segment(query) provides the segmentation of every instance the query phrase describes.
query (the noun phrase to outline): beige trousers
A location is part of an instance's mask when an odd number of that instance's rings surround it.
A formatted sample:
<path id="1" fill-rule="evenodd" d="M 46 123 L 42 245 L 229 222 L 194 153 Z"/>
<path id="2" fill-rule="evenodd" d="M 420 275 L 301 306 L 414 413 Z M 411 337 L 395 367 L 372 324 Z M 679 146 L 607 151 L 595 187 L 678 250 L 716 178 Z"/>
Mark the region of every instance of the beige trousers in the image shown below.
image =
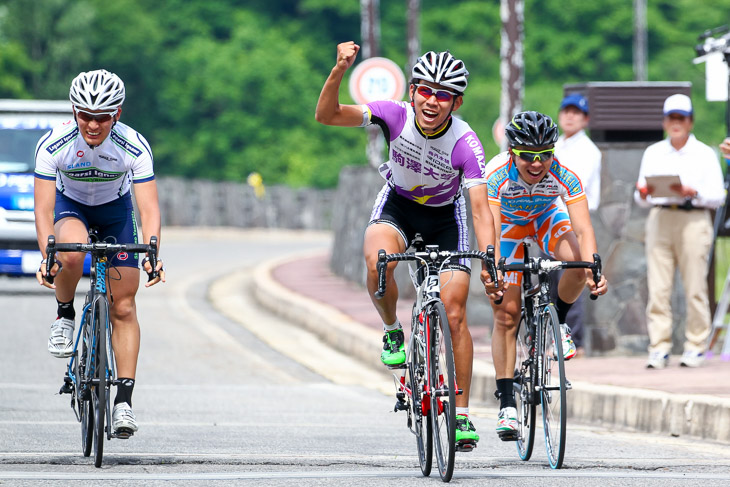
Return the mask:
<path id="1" fill-rule="evenodd" d="M 646 244 L 648 295 L 647 312 L 647 326 L 650 343 L 649 351 L 669 354 L 672 347 L 672 321 L 671 298 L 675 270 L 678 266 L 684 288 L 687 314 L 686 318 L 684 351 L 703 352 L 711 329 L 711 321 L 708 296 L 707 275 L 709 253 L 714 231 L 709 211 L 705 210 L 695 210 L 689 211 L 655 207 L 651 209 L 646 224 Z"/>

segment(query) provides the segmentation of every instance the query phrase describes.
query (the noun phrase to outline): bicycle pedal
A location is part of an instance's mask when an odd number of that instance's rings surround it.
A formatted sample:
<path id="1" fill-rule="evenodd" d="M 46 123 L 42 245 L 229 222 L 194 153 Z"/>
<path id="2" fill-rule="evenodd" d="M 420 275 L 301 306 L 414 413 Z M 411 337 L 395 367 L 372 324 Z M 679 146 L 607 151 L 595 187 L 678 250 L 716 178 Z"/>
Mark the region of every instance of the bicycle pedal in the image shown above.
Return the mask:
<path id="1" fill-rule="evenodd" d="M 477 444 L 474 440 L 461 440 L 455 443 L 455 451 L 460 452 L 471 452 L 476 448 Z"/>
<path id="2" fill-rule="evenodd" d="M 393 365 L 383 364 L 390 370 L 402 370 L 407 368 L 406 364 L 404 362 L 403 364 L 399 364 Z"/>
<path id="3" fill-rule="evenodd" d="M 572 385 L 570 381 L 566 379 L 566 390 L 570 390 L 572 389 Z"/>
<path id="4" fill-rule="evenodd" d="M 501 441 L 517 441 L 519 437 L 519 435 L 518 431 L 501 431 L 497 433 Z"/>
<path id="5" fill-rule="evenodd" d="M 70 382 L 65 382 L 61 387 L 59 391 L 59 394 L 72 394 L 73 392 L 73 387 Z"/>
<path id="6" fill-rule="evenodd" d="M 116 431 L 115 430 L 113 437 L 120 439 L 128 439 L 135 434 L 134 433 L 134 432 L 130 430 L 123 428 L 120 429 Z"/>

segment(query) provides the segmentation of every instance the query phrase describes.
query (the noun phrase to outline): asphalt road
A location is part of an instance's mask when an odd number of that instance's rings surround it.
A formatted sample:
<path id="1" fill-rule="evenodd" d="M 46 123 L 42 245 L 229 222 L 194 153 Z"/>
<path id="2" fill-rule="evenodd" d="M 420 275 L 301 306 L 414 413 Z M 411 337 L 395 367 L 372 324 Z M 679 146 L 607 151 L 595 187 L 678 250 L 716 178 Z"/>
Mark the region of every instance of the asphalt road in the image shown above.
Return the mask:
<path id="1" fill-rule="evenodd" d="M 107 441 L 103 468 L 97 470 L 81 453 L 80 428 L 69 405 L 69 397 L 56 394 L 62 382 L 64 363 L 46 352 L 47 331 L 55 310 L 53 295 L 30 279 L 0 279 L 0 329 L 3 334 L 0 344 L 0 485 L 67 485 L 74 480 L 91 481 L 93 485 L 336 485 L 341 486 L 416 485 L 439 481 L 436 471 L 426 480 L 418 470 L 414 439 L 406 429 L 404 413 L 392 413 L 393 397 L 383 393 L 390 379 L 380 371 L 372 371 L 322 344 L 295 326 L 259 309 L 248 294 L 249 269 L 264 260 L 330 245 L 327 235 L 284 232 L 246 232 L 169 229 L 163 233 L 162 254 L 166 264 L 168 282 L 139 292 L 138 306 L 142 329 L 142 347 L 133 404 L 141 429 L 132 439 Z M 537 443 L 532 461 L 520 462 L 513 444 L 501 443 L 493 432 L 494 404 L 472 406 L 481 441 L 474 453 L 458 455 L 453 483 L 473 485 L 576 485 L 644 485 L 648 486 L 727 485 L 730 475 L 730 446 L 675 438 L 616 432 L 595 426 L 569 425 L 569 441 L 564 470 L 549 470 L 541 442 Z M 77 294 L 77 310 L 83 302 L 83 293 Z"/>

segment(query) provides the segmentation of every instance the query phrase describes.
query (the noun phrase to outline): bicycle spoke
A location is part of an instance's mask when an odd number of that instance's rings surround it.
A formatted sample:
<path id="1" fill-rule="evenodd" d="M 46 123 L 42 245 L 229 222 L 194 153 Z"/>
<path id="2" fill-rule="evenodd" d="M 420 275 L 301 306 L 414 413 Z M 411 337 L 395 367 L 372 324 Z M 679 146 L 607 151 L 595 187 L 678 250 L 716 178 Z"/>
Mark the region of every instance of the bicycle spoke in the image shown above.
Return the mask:
<path id="1" fill-rule="evenodd" d="M 440 475 L 443 481 L 448 482 L 453 476 L 455 448 L 455 434 L 456 430 L 455 419 L 455 374 L 453 352 L 450 331 L 444 308 L 442 303 L 436 302 L 428 313 L 429 325 L 431 332 L 431 357 L 429 382 L 432 389 L 430 415 L 432 419 L 434 447 Z"/>
<path id="2" fill-rule="evenodd" d="M 423 395 L 426 383 L 426 365 L 425 356 L 417 341 L 411 341 L 415 346 L 411 351 L 407 382 L 411 392 L 410 409 L 413 425 L 413 430 L 416 436 L 420 467 L 424 476 L 429 476 L 431 471 L 433 454 L 432 433 L 432 427 L 428 413 L 424 413 L 424 407 L 428 411 L 428 397 Z"/>
<path id="3" fill-rule="evenodd" d="M 565 450 L 567 414 L 566 388 L 564 362 L 559 324 L 555 310 L 553 305 L 547 305 L 541 310 L 540 317 L 542 328 L 541 338 L 543 342 L 542 353 L 542 388 L 540 393 L 542 408 L 544 430 L 548 459 L 551 467 L 555 469 L 562 467 Z"/>
<path id="4" fill-rule="evenodd" d="M 83 455 L 86 457 L 90 456 L 93 444 L 94 411 L 91 399 L 90 390 L 90 381 L 93 375 L 93 365 L 91 364 L 92 356 L 89 351 L 93 338 L 91 335 L 91 329 L 89 325 L 91 314 L 87 307 L 81 326 L 83 327 L 83 331 L 81 335 L 79 347 L 79 359 L 77 362 L 76 385 L 79 398 L 79 409 L 81 417 L 82 449 Z"/>
<path id="5" fill-rule="evenodd" d="M 536 401 L 533 393 L 535 375 L 534 370 L 535 362 L 533 358 L 534 346 L 534 341 L 531 335 L 528 335 L 528 329 L 523 315 L 518 330 L 517 339 L 516 366 L 514 386 L 518 417 L 518 428 L 519 434 L 516 444 L 519 456 L 524 461 L 529 460 L 533 451 L 535 433 Z"/>
<path id="6" fill-rule="evenodd" d="M 94 405 L 94 454 L 95 464 L 97 468 L 101 467 L 103 456 L 103 447 L 106 428 L 108 396 L 107 373 L 107 336 L 108 310 L 106 300 L 99 298 L 94 302 L 93 324 L 95 330 L 94 345 L 95 369 L 94 373 L 95 383 L 92 398 Z"/>

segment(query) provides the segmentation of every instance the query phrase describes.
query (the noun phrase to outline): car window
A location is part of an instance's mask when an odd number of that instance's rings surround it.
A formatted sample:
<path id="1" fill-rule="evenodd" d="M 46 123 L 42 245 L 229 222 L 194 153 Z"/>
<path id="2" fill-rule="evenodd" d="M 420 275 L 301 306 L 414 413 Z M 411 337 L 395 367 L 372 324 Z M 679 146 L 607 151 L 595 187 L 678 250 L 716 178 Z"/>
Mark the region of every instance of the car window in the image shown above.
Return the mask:
<path id="1" fill-rule="evenodd" d="M 42 129 L 0 129 L 0 172 L 32 172 L 34 168 L 35 148 L 38 141 L 48 130 Z"/>

